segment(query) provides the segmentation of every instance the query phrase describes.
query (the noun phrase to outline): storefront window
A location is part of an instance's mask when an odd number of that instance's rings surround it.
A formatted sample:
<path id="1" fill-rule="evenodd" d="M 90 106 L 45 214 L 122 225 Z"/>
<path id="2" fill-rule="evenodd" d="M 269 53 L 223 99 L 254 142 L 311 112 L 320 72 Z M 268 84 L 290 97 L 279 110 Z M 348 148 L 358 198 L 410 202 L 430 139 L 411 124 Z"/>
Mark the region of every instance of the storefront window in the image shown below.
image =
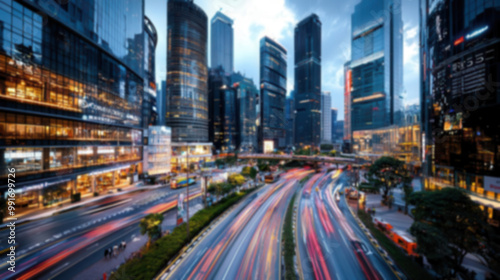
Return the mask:
<path id="1" fill-rule="evenodd" d="M 17 173 L 37 171 L 42 170 L 42 148 L 7 148 L 5 151 L 5 162 L 8 168 L 15 168 Z"/>
<path id="2" fill-rule="evenodd" d="M 62 168 L 68 168 L 73 167 L 74 163 L 74 149 L 72 148 L 51 148 L 50 151 L 50 167 L 51 169 Z"/>

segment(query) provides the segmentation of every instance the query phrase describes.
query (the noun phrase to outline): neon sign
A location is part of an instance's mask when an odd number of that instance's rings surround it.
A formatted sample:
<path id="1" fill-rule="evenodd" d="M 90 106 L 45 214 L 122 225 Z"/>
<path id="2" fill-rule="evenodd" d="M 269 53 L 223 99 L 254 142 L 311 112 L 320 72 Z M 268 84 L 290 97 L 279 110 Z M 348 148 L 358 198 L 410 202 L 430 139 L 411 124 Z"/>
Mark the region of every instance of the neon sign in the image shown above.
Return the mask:
<path id="1" fill-rule="evenodd" d="M 466 39 L 468 40 L 478 36 L 482 34 L 483 33 L 488 30 L 489 27 L 487 26 L 485 26 L 481 28 L 472 32 L 472 33 L 466 35 L 465 38 Z"/>
<path id="2" fill-rule="evenodd" d="M 464 37 L 463 36 L 461 37 L 454 42 L 454 46 L 456 46 L 464 42 Z"/>

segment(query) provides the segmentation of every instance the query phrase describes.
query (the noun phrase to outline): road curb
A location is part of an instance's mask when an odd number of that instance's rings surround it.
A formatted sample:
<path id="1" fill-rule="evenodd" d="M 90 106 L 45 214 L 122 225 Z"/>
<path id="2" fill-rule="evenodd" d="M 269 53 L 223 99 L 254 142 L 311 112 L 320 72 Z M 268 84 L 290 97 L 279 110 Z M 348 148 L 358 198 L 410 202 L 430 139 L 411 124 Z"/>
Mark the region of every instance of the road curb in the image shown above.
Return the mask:
<path id="1" fill-rule="evenodd" d="M 226 210 L 208 225 L 186 245 L 181 249 L 176 257 L 171 261 L 167 265 L 164 270 L 163 270 L 153 279 L 158 280 L 165 280 L 170 274 L 179 262 L 190 253 L 195 246 L 201 241 L 202 236 L 205 236 L 222 220 L 236 207 L 243 202 L 243 199 Z M 256 192 L 260 190 L 261 186 L 252 191 L 244 196 L 252 195 Z"/>
<path id="2" fill-rule="evenodd" d="M 353 217 L 357 223 L 360 228 L 370 241 L 374 247 L 382 257 L 387 264 L 391 269 L 396 277 L 400 280 L 405 280 L 407 279 L 404 274 L 390 257 L 388 253 L 380 246 L 375 238 L 374 238 L 369 230 L 361 221 L 353 211 L 351 207 L 347 202 L 347 205 Z"/>

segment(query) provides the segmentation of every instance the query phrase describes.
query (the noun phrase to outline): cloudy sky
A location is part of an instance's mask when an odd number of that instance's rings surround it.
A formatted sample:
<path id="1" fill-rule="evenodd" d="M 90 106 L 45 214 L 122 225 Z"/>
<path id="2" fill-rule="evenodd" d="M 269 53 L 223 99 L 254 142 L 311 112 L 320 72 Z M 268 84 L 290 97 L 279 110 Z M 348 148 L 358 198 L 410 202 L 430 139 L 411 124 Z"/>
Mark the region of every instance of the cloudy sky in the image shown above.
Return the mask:
<path id="1" fill-rule="evenodd" d="M 293 90 L 294 64 L 293 54 L 294 50 L 293 42 L 294 28 L 299 21 L 312 13 L 316 13 L 322 22 L 322 90 L 332 92 L 332 107 L 339 109 L 339 119 L 343 119 L 343 64 L 350 59 L 350 44 L 351 16 L 355 6 L 360 0 L 250 0 L 195 0 L 194 2 L 204 10 L 210 20 L 219 9 L 234 20 L 234 68 L 249 77 L 257 84 L 259 79 L 259 40 L 266 35 L 280 42 L 288 50 L 288 91 Z M 419 89 L 418 58 L 418 0 L 402 0 L 402 16 L 404 27 L 404 78 L 405 104 L 418 104 Z M 166 0 L 146 0 L 145 14 L 152 20 L 159 34 L 159 40 L 156 52 L 156 75 L 158 83 L 166 78 Z"/>

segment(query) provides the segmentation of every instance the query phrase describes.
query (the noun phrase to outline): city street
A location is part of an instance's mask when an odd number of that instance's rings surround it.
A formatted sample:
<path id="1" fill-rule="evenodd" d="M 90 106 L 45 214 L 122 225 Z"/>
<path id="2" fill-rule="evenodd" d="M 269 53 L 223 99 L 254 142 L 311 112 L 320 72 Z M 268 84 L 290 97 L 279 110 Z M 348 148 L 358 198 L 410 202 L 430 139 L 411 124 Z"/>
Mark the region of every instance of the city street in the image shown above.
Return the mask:
<path id="1" fill-rule="evenodd" d="M 138 223 L 140 219 L 149 213 L 165 211 L 175 209 L 177 202 L 177 194 L 186 192 L 185 188 L 172 190 L 168 187 L 154 190 L 121 195 L 107 198 L 78 209 L 47 218 L 20 225 L 16 228 L 16 234 L 19 246 L 16 262 L 16 273 L 6 272 L 0 275 L 0 279 L 26 279 L 35 277 L 39 279 L 48 279 L 53 278 L 66 279 L 64 272 L 69 271 L 68 275 L 73 276 L 94 262 L 102 259 L 104 250 L 126 239 L 130 239 L 130 235 L 139 235 Z M 194 203 L 201 203 L 201 188 L 197 185 L 190 187 L 190 196 Z M 7 244 L 6 240 L 8 232 L 4 230 L 0 232 L 2 244 Z M 1 268 L 6 266 L 6 258 L 2 258 Z M 83 261 L 82 265 L 74 266 Z"/>
<path id="2" fill-rule="evenodd" d="M 267 185 L 245 199 L 220 221 L 210 229 L 206 235 L 191 248 L 187 252 L 186 256 L 169 268 L 166 273 L 160 275 L 160 279 L 197 279 L 201 278 L 222 279 L 280 279 L 281 233 L 283 218 L 289 202 L 298 185 L 298 181 L 312 171 L 300 170 L 293 170 L 285 174 L 275 183 Z"/>
<path id="3" fill-rule="evenodd" d="M 299 204 L 297 223 L 297 235 L 299 256 L 304 279 L 397 279 L 396 275 L 371 244 L 354 219 L 349 209 L 344 196 L 336 194 L 346 185 L 346 177 L 339 170 L 328 173 L 324 172 L 313 176 L 304 186 Z"/>

